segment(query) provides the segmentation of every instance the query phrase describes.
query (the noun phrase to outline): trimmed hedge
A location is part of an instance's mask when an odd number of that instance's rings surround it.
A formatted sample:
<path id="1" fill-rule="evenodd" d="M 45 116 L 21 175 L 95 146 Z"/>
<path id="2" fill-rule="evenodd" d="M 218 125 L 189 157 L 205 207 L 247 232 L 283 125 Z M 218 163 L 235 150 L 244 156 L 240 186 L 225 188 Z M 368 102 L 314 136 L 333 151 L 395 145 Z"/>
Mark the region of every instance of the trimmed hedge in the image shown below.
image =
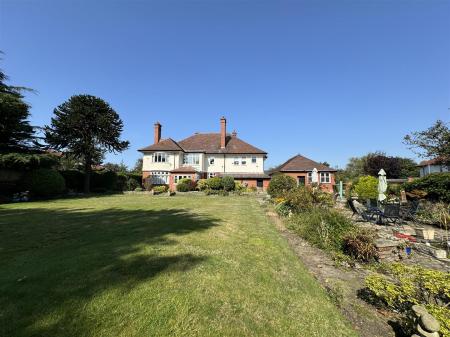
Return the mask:
<path id="1" fill-rule="evenodd" d="M 410 192 L 414 190 L 421 190 L 426 192 L 426 198 L 432 200 L 437 201 L 441 201 L 445 202 L 450 203 L 450 172 L 445 173 L 433 173 L 426 176 L 404 184 L 404 187 L 406 191 Z"/>
<path id="2" fill-rule="evenodd" d="M 40 168 L 52 168 L 58 164 L 58 159 L 55 155 L 49 154 L 40 154 L 18 153 L 8 153 L 6 154 L 0 154 L 0 168 L 21 170 L 24 171 Z"/>
<path id="3" fill-rule="evenodd" d="M 64 178 L 58 171 L 54 170 L 41 168 L 42 169 L 36 169 L 25 175 L 24 182 L 24 187 L 29 190 L 32 196 L 43 197 L 55 196 L 64 192 L 66 187 Z"/>
<path id="4" fill-rule="evenodd" d="M 223 179 L 220 177 L 214 177 L 207 179 L 206 183 L 208 187 L 209 188 L 213 190 L 219 190 L 223 188 Z"/>

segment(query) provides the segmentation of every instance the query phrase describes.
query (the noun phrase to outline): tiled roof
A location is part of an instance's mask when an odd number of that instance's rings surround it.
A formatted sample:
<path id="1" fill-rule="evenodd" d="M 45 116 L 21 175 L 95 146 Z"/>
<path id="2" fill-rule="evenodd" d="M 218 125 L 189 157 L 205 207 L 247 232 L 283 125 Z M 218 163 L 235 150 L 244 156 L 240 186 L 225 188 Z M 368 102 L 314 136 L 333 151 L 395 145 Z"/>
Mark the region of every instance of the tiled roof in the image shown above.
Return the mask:
<path id="1" fill-rule="evenodd" d="M 139 150 L 140 151 L 175 151 L 194 152 L 217 153 L 240 154 L 266 154 L 266 152 L 251 145 L 238 138 L 235 136 L 227 135 L 226 140 L 226 145 L 224 149 L 220 149 L 220 133 L 198 133 L 184 139 L 178 143 L 170 138 L 163 140 L 158 143 L 148 146 Z"/>
<path id="2" fill-rule="evenodd" d="M 423 161 L 420 162 L 418 166 L 423 167 L 421 166 L 436 165 L 440 165 L 442 164 L 442 160 L 439 160 L 439 158 L 434 158 L 434 159 Z"/>
<path id="3" fill-rule="evenodd" d="M 199 171 L 197 170 L 191 166 L 182 166 L 178 168 L 171 171 L 169 172 L 174 173 L 194 173 Z"/>
<path id="4" fill-rule="evenodd" d="M 139 151 L 183 151 L 183 150 L 173 139 L 169 138 L 167 139 L 161 140 L 161 141 L 157 143 L 143 148 L 138 150 Z"/>
<path id="5" fill-rule="evenodd" d="M 315 167 L 319 171 L 335 172 L 336 170 L 325 165 L 316 162 L 310 159 L 300 155 L 296 155 L 277 167 L 271 171 L 271 173 L 278 172 L 297 172 L 312 171 Z"/>
<path id="6" fill-rule="evenodd" d="M 266 152 L 251 145 L 234 136 L 227 135 L 226 140 L 226 145 L 224 149 L 220 149 L 220 133 L 199 133 L 191 136 L 179 142 L 179 145 L 187 152 L 195 152 L 218 153 L 227 153 L 234 154 L 232 153 L 247 154 L 266 154 Z"/>

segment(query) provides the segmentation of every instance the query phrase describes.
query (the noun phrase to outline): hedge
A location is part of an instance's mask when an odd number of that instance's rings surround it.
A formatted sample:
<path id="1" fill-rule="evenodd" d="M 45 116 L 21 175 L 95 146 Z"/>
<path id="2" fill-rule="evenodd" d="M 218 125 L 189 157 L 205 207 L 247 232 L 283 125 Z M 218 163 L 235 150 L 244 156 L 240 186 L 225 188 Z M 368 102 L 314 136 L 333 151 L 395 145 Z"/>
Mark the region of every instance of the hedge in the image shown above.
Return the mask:
<path id="1" fill-rule="evenodd" d="M 19 170 L 26 171 L 39 168 L 52 168 L 58 164 L 58 159 L 55 155 L 49 154 L 40 154 L 18 153 L 8 153 L 6 154 L 0 154 L 0 168 L 9 169 L 14 169 Z"/>
<path id="2" fill-rule="evenodd" d="M 58 171 L 54 170 L 41 168 L 42 169 L 37 169 L 30 172 L 25 175 L 23 183 L 25 189 L 29 190 L 32 196 L 43 197 L 47 197 L 56 195 L 60 194 L 64 192 L 66 187 L 64 178 Z"/>
<path id="3" fill-rule="evenodd" d="M 404 184 L 404 187 L 407 192 L 410 192 L 414 190 L 421 190 L 426 192 L 426 198 L 432 200 L 437 201 L 441 201 L 445 202 L 450 203 L 450 171 L 445 173 L 433 173 L 423 177 L 410 182 Z"/>

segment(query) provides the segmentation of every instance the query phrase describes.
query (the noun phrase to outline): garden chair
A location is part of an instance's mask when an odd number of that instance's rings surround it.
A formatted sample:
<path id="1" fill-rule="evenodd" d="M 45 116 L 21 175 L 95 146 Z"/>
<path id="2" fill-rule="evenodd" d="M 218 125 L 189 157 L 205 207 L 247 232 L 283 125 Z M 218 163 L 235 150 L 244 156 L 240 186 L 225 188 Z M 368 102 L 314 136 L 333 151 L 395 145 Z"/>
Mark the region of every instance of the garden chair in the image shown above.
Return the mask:
<path id="1" fill-rule="evenodd" d="M 397 225 L 397 221 L 402 221 L 402 218 L 400 214 L 400 204 L 385 204 L 383 208 L 383 210 L 377 209 L 379 210 L 374 210 L 372 211 L 374 215 L 378 217 L 378 219 L 377 223 L 380 224 L 385 224 L 392 223 L 396 225 Z"/>
<path id="2" fill-rule="evenodd" d="M 352 211 L 353 212 L 352 217 L 356 214 L 358 214 L 364 221 L 368 221 L 370 222 L 374 220 L 374 215 L 376 214 L 371 211 L 365 210 L 359 207 L 356 207 L 352 199 L 348 199 L 347 202 L 347 203 L 349 207 Z"/>
<path id="3" fill-rule="evenodd" d="M 402 220 L 409 220 L 416 221 L 416 218 L 417 212 L 419 208 L 419 201 L 417 200 L 411 201 L 413 202 L 408 203 L 407 207 L 401 210 L 401 214 Z"/>

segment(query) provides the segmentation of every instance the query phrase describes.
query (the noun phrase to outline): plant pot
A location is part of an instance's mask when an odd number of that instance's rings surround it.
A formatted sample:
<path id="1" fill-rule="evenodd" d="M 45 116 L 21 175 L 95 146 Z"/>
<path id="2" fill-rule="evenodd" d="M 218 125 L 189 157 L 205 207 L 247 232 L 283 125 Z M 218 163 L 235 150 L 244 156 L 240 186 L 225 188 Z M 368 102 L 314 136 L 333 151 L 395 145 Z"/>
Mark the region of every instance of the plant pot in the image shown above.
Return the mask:
<path id="1" fill-rule="evenodd" d="M 416 228 L 416 231 L 417 237 L 427 240 L 433 240 L 434 238 L 435 230 L 432 228 Z"/>

